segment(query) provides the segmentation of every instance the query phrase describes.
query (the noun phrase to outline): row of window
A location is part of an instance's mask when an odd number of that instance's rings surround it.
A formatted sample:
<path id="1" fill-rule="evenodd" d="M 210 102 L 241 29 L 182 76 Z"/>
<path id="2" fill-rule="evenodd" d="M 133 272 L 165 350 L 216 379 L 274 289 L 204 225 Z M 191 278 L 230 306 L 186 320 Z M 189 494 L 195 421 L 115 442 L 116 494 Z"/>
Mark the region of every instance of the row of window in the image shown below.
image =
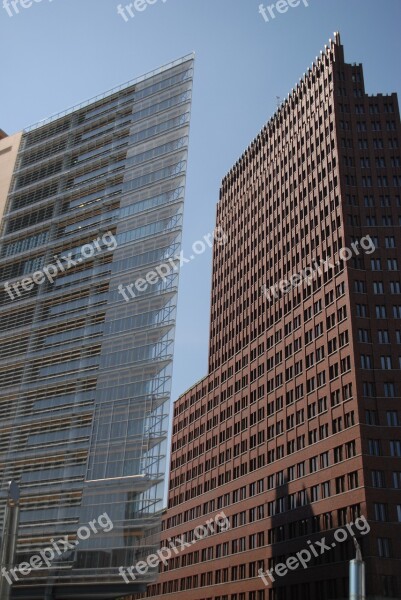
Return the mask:
<path id="1" fill-rule="evenodd" d="M 171 462 L 171 469 L 173 470 L 202 455 L 205 451 L 205 444 L 203 443 L 186 452 L 180 454 Z M 352 398 L 352 383 L 343 385 L 341 390 L 333 390 L 330 397 L 331 407 L 338 406 L 341 402 Z M 317 416 L 327 411 L 327 395 L 307 405 L 307 420 L 313 419 Z M 293 429 L 295 425 L 302 425 L 305 421 L 305 409 L 300 409 L 286 418 L 286 425 L 288 430 Z M 219 463 L 216 456 L 205 463 L 205 471 L 231 460 L 231 447 L 224 452 L 219 454 Z M 282 395 L 267 404 L 267 418 L 284 409 L 284 400 Z M 210 428 L 224 421 L 232 416 L 232 406 L 230 406 L 208 421 Z M 284 432 L 284 421 L 282 420 L 267 427 L 267 439 L 272 439 L 275 435 L 279 435 Z M 265 429 L 250 437 L 250 449 L 265 442 Z M 264 419 L 264 408 L 262 407 L 250 414 L 250 426 Z M 248 443 L 246 439 L 234 446 L 233 453 L 234 457 L 248 451 Z M 248 405 L 248 395 L 234 403 L 234 414 L 246 409 Z M 376 396 L 375 383 L 364 382 L 364 396 Z M 342 429 L 342 416 L 332 422 L 333 434 Z M 350 427 L 354 422 L 354 411 L 345 414 L 345 426 Z M 191 414 L 190 423 L 205 413 L 205 406 Z M 286 393 L 286 406 L 294 403 L 294 389 Z M 395 396 L 395 385 L 387 382 L 385 390 Z M 323 440 L 326 436 L 326 426 L 322 426 L 320 434 Z M 199 427 L 194 436 L 199 437 L 206 430 Z M 173 443 L 173 452 L 177 449 L 178 442 Z M 186 418 L 182 422 L 181 430 L 186 426 Z M 203 472 L 200 464 L 196 474 Z M 312 439 L 315 439 L 316 430 L 313 430 Z M 214 407 L 218 405 L 218 396 L 215 400 Z M 240 421 L 238 427 L 242 429 Z M 222 434 L 225 439 L 227 434 Z"/>
<path id="2" fill-rule="evenodd" d="M 361 204 L 357 195 L 351 194 L 346 194 L 346 201 L 347 205 L 352 206 L 357 206 L 361 205 L 367 208 L 374 208 L 377 206 L 384 208 L 389 208 L 393 206 L 401 207 L 401 198 L 398 194 L 392 198 L 388 195 L 379 195 L 377 200 L 374 195 L 364 195 Z"/>
<path id="3" fill-rule="evenodd" d="M 372 285 L 372 290 L 374 295 L 384 295 L 385 293 L 389 293 L 393 295 L 401 293 L 401 283 L 398 281 L 390 281 L 388 286 L 385 287 L 384 283 L 381 281 L 374 281 Z M 355 292 L 360 293 L 367 293 L 367 289 L 366 282 L 362 280 L 354 280 L 354 286 Z M 380 270 L 379 268 L 375 270 Z M 375 263 L 376 265 L 379 263 Z"/>
<path id="4" fill-rule="evenodd" d="M 390 355 L 381 355 L 379 357 L 375 357 L 375 362 L 380 364 L 380 369 L 384 370 L 401 369 L 401 356 L 398 357 L 398 361 Z M 361 354 L 360 359 L 360 364 L 362 369 L 375 369 L 374 364 L 373 355 L 367 354 Z M 380 358 L 380 363 L 378 360 Z"/>
<path id="5" fill-rule="evenodd" d="M 375 227 L 379 226 L 386 227 L 401 226 L 401 215 L 398 215 L 398 223 L 395 223 L 392 215 L 381 215 L 380 223 L 376 215 L 365 215 L 364 225 L 371 227 Z M 361 220 L 360 215 L 356 214 L 352 215 L 347 216 L 348 225 L 355 227 L 361 227 Z"/>
<path id="6" fill-rule="evenodd" d="M 266 479 L 262 478 L 249 485 L 249 498 L 257 494 L 273 490 L 287 482 L 316 472 L 320 469 L 328 468 L 332 464 L 337 464 L 356 456 L 356 444 L 353 440 L 337 446 L 333 449 L 332 460 L 328 451 L 327 451 L 313 457 L 308 461 L 301 461 L 295 466 L 288 467 L 285 474 L 283 470 L 270 475 Z M 233 472 L 229 470 L 220 474 L 218 478 L 213 477 L 195 486 L 191 489 L 189 488 L 184 492 L 177 495 L 169 501 L 169 506 L 175 506 L 216 488 L 260 468 L 265 466 L 265 453 L 244 464 L 234 468 Z M 217 508 L 221 508 L 231 503 L 235 503 L 247 498 L 247 486 L 243 486 L 233 491 L 231 495 L 227 494 L 218 498 Z M 276 455 L 281 458 L 284 453 L 284 446 L 279 446 L 276 454 L 276 448 L 267 452 L 267 459 L 269 463 L 274 463 Z M 186 482 L 186 472 L 180 475 L 170 479 L 170 490 Z M 215 500 L 213 499 L 203 505 L 203 515 L 215 511 Z M 237 445 L 242 451 L 247 442 L 244 440 Z M 333 426 L 339 429 L 340 425 L 336 419 Z M 310 468 L 307 473 L 307 464 Z M 401 441 L 399 447 L 401 453 Z M 192 475 L 193 471 L 187 471 Z M 199 505 L 198 511 L 202 510 Z"/>
<path id="7" fill-rule="evenodd" d="M 386 305 L 375 305 L 374 310 L 374 316 L 378 319 L 389 319 L 388 311 Z M 366 304 L 356 303 L 356 316 L 363 318 L 369 318 L 370 315 Z M 392 314 L 391 316 L 395 319 L 401 319 L 401 305 L 392 305 Z"/>
<path id="8" fill-rule="evenodd" d="M 366 132 L 370 129 L 372 131 L 385 131 L 389 132 L 393 131 L 397 131 L 397 125 L 396 121 L 388 120 L 384 123 L 378 120 L 373 120 L 368 123 L 365 121 L 357 121 L 356 126 L 356 132 Z M 339 120 L 339 126 L 341 130 L 350 131 L 352 129 L 350 121 L 346 120 Z M 367 126 L 370 125 L 370 128 Z"/>
<path id="9" fill-rule="evenodd" d="M 371 456 L 388 456 L 401 458 L 401 440 L 390 440 L 372 439 L 368 439 L 368 451 Z M 383 446 L 387 450 L 383 452 Z"/>
<path id="10" fill-rule="evenodd" d="M 164 572 L 196 564 L 200 558 L 202 562 L 222 558 L 250 550 L 272 545 L 289 540 L 331 530 L 337 525 L 341 527 L 353 522 L 361 515 L 360 504 L 354 504 L 335 511 L 331 511 L 315 515 L 268 529 L 267 532 L 261 531 L 219 543 L 217 538 L 214 544 L 202 549 L 200 553 L 196 551 L 171 558 L 165 566 Z M 259 507 L 247 511 L 243 511 L 232 518 L 232 528 L 242 527 L 257 520 L 247 520 L 247 512 L 251 518 L 253 511 L 256 515 Z M 193 530 L 168 539 L 173 541 L 178 538 L 180 543 L 190 543 L 195 539 Z M 268 559 L 269 569 L 279 562 L 279 557 L 273 556 Z"/>
<path id="11" fill-rule="evenodd" d="M 376 168 L 387 168 L 386 159 L 383 155 L 379 157 L 375 157 L 374 163 Z M 371 164 L 371 159 L 368 157 L 360 157 L 359 162 L 361 168 L 363 169 L 367 168 L 370 169 L 372 165 Z M 392 156 L 390 159 L 390 165 L 392 168 L 401 167 L 401 161 L 399 157 Z M 353 156 L 344 156 L 344 162 L 346 166 L 351 167 L 355 167 L 355 162 Z"/>
<path id="12" fill-rule="evenodd" d="M 377 187 L 382 188 L 386 188 L 392 186 L 397 188 L 401 186 L 401 176 L 394 175 L 391 181 L 387 175 L 378 175 L 375 179 L 371 176 L 361 176 L 361 183 L 363 188 Z M 345 177 L 345 181 L 346 185 L 351 186 L 359 186 L 359 179 L 354 175 L 350 175 L 346 174 Z M 392 182 L 390 185 L 390 181 Z"/>
<path id="13" fill-rule="evenodd" d="M 392 103 L 385 103 L 382 109 L 377 103 L 373 104 L 369 104 L 368 109 L 369 107 L 369 114 L 380 114 L 381 112 L 388 113 L 394 113 L 394 107 Z M 354 109 L 356 114 L 365 114 L 365 104 L 355 104 Z M 340 112 L 350 113 L 350 104 L 345 104 L 339 103 L 339 108 Z"/>
<path id="14" fill-rule="evenodd" d="M 209 381 L 208 388 L 204 387 L 195 394 L 191 395 L 190 399 L 187 399 L 175 408 L 174 416 L 176 417 L 206 395 L 206 391 L 211 392 L 221 384 L 230 379 L 233 375 L 233 367 L 231 366 L 221 372 L 221 378 L 217 375 L 213 380 Z M 283 330 L 286 337 L 301 327 L 301 316 L 299 315 L 284 325 L 284 329 L 278 329 L 275 334 L 268 337 L 266 341 L 266 351 L 272 348 L 283 339 Z M 235 363 L 235 373 L 244 368 L 248 365 L 249 360 L 252 362 L 263 355 L 265 351 L 265 343 L 261 342 L 258 347 L 251 350 L 249 354 L 245 355 Z M 302 339 L 299 337 L 285 347 L 285 357 L 286 359 L 302 348 Z M 267 369 L 269 370 L 282 362 L 282 351 L 267 360 Z M 250 377 L 251 382 L 264 374 L 264 364 L 259 364 L 256 368 L 252 369 Z M 345 285 L 343 282 L 336 286 L 336 299 L 345 294 Z M 222 392 L 220 396 L 220 402 L 232 396 L 232 386 Z M 207 408 L 208 411 L 217 406 L 219 402 L 218 396 L 208 401 Z M 326 306 L 334 302 L 334 292 L 332 289 L 325 297 Z M 320 299 L 313 305 L 314 314 L 319 314 L 322 310 L 322 304 Z M 188 424 L 188 418 L 186 418 L 177 424 L 177 432 Z M 346 317 L 345 306 L 339 310 L 337 317 L 341 320 Z M 201 416 L 200 409 L 197 409 L 198 416 L 189 415 L 189 424 Z M 304 319 L 307 320 L 312 317 L 311 309 L 307 309 L 304 313 Z M 340 341 L 342 346 L 348 343 L 348 338 L 345 332 Z M 241 389 L 242 386 L 242 379 L 236 382 L 236 388 Z M 321 357 L 316 362 L 324 358 L 324 347 L 321 350 Z M 337 346 L 329 350 L 334 352 L 338 347 Z"/>
<path id="15" fill-rule="evenodd" d="M 307 582 L 289 585 L 282 585 L 278 587 L 254 591 L 225 594 L 220 594 L 201 598 L 201 600 L 304 600 L 311 597 L 320 598 L 325 598 L 328 600 L 335 600 L 339 598 L 346 598 L 349 590 L 349 583 L 348 578 L 344 578 L 336 577 L 336 579 L 326 579 L 311 583 Z M 159 597 L 164 594 L 176 593 L 180 591 L 180 579 L 175 580 L 163 583 L 156 584 L 149 586 L 147 594 L 141 595 L 141 598 L 148 598 Z M 397 597 L 397 583 L 395 575 L 378 575 L 377 577 L 380 583 L 380 587 L 383 597 L 388 598 L 393 598 Z M 191 585 L 190 579 L 182 586 Z M 214 581 L 211 575 L 210 581 Z"/>
<path id="16" fill-rule="evenodd" d="M 207 391 L 210 392 L 228 379 L 233 375 L 233 367 L 231 366 L 221 373 L 221 379 L 218 375 L 208 384 L 208 388 L 204 387 L 180 404 L 175 406 L 174 416 L 176 417 L 205 396 Z M 248 355 L 245 355 L 235 363 L 235 373 L 247 366 L 249 361 L 253 361 L 264 354 L 265 350 L 265 345 L 262 341 L 257 348 L 252 349 Z M 284 327 L 284 335 L 287 336 L 301 327 L 301 316 L 297 316 L 292 321 L 288 321 Z M 278 329 L 275 333 L 267 338 L 266 346 L 266 350 L 272 348 L 282 340 L 283 333 L 283 329 Z M 302 348 L 302 340 L 299 338 L 285 348 L 285 359 Z M 336 286 L 336 299 L 345 294 L 345 284 L 342 282 Z M 334 302 L 334 291 L 332 290 L 325 295 L 325 305 L 327 306 Z M 218 397 L 208 401 L 207 410 L 209 411 L 218 405 L 219 401 Z M 321 301 L 317 301 L 314 306 L 314 314 L 318 314 L 322 309 Z M 261 375 L 260 366 L 257 366 L 258 374 L 255 373 L 255 368 L 251 373 L 252 380 Z M 198 416 L 190 415 L 190 423 L 200 417 L 200 409 L 197 409 Z M 310 309 L 304 313 L 304 319 L 310 319 Z M 227 393 L 223 390 L 220 402 L 227 398 Z M 274 359 L 274 365 L 277 361 L 282 362 L 280 355 L 276 355 Z M 269 369 L 272 365 L 272 359 L 269 359 L 267 364 Z M 185 425 L 178 424 L 178 431 Z M 336 351 L 336 345 L 331 351 Z"/>

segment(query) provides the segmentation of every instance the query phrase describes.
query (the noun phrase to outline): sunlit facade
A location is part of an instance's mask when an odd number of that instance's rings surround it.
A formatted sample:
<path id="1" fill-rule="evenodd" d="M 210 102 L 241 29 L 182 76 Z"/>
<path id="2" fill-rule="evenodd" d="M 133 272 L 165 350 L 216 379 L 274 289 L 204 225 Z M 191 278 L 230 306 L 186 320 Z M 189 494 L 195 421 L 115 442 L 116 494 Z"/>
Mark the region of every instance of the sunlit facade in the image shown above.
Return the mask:
<path id="1" fill-rule="evenodd" d="M 146 599 L 160 600 L 347 600 L 349 596 L 349 561 L 355 557 L 355 547 L 348 526 L 358 540 L 366 565 L 366 598 L 370 600 L 401 599 L 401 331 L 401 124 L 397 94 L 367 94 L 362 64 L 347 63 L 338 32 L 223 179 L 217 206 L 216 226 L 224 230 L 228 242 L 214 246 L 208 374 L 176 400 L 174 410 L 169 497 L 161 545 L 176 537 L 190 543 L 160 567 L 159 581 L 149 586 Z M 194 531 L 223 511 L 230 522 L 230 529 L 196 542 Z M 308 562 L 300 563 L 311 547 Z"/>
<path id="2" fill-rule="evenodd" d="M 134 564 L 157 548 L 163 498 L 178 276 L 178 268 L 126 301 L 117 289 L 145 277 L 149 271 L 180 252 L 194 57 L 190 55 L 13 136 L 0 138 L 0 210 L 3 214 L 0 242 L 0 453 L 2 490 L 11 478 L 20 483 L 22 496 L 17 565 L 66 535 L 75 548 L 55 557 L 51 566 L 34 570 L 13 585 L 13 598 L 114 598 L 140 589 L 154 577 L 151 572 L 128 587 L 121 578 L 117 568 Z M 113 525 L 91 533 L 87 540 L 79 539 L 78 530 L 106 512 Z M 52 283 L 45 273 L 50 264 L 57 270 Z"/>

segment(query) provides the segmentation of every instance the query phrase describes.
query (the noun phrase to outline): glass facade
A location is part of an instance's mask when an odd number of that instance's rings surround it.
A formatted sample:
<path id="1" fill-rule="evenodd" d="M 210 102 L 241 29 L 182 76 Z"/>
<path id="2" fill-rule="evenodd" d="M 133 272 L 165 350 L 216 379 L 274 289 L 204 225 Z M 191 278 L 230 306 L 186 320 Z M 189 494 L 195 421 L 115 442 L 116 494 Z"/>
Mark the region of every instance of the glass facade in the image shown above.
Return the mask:
<path id="1" fill-rule="evenodd" d="M 24 132 L 3 219 L 0 242 L 0 452 L 2 489 L 12 478 L 20 483 L 22 496 L 17 565 L 66 536 L 73 547 L 54 557 L 50 567 L 43 565 L 24 577 L 18 570 L 12 597 L 32 598 L 111 598 L 139 590 L 154 577 L 156 568 L 127 585 L 117 571 L 120 566 L 128 567 L 147 557 L 158 547 L 163 497 L 176 305 L 179 268 L 174 258 L 180 252 L 194 57 L 190 55 Z M 170 272 L 146 285 L 132 286 L 170 258 Z"/>

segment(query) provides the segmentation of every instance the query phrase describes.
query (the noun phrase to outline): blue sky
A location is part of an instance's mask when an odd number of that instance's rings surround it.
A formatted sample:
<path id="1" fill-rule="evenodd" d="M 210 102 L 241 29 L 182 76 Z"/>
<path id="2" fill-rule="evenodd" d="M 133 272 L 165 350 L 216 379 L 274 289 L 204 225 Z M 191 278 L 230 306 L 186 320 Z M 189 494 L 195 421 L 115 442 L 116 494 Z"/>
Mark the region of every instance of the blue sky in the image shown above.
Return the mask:
<path id="1" fill-rule="evenodd" d="M 117 13 L 118 0 L 39 0 L 10 18 L 0 1 L 0 39 L 1 63 L 0 128 L 12 133 L 81 101 L 94 96 L 192 51 L 196 52 L 196 65 L 184 231 L 184 251 L 189 256 L 191 244 L 213 230 L 220 183 L 222 178 L 275 111 L 278 96 L 284 98 L 335 32 L 340 30 L 347 61 L 364 63 L 365 81 L 368 94 L 401 92 L 400 49 L 401 0 L 307 0 L 308 8 L 302 3 L 266 23 L 258 12 L 259 0 L 158 0 L 126 23 Z M 207 373 L 207 363 L 211 272 L 211 250 L 182 268 L 173 385 L 173 399 Z"/>

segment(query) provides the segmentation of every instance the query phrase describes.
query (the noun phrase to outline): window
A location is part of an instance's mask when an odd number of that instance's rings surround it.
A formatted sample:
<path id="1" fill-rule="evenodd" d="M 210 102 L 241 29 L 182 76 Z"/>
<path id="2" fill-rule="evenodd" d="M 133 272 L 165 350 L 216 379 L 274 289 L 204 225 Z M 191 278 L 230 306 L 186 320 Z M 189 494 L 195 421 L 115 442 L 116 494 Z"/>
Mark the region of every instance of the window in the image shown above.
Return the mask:
<path id="1" fill-rule="evenodd" d="M 366 411 L 365 409 L 365 414 L 366 424 L 371 425 L 378 425 L 378 414 L 376 410 L 368 409 Z"/>
<path id="2" fill-rule="evenodd" d="M 387 504 L 383 503 L 374 503 L 374 507 L 375 519 L 376 521 L 387 522 L 388 520 L 388 508 Z"/>
<path id="3" fill-rule="evenodd" d="M 386 306 L 384 305 L 376 305 L 375 307 L 376 317 L 379 319 L 383 318 L 387 318 Z"/>
<path id="4" fill-rule="evenodd" d="M 362 280 L 356 280 L 354 283 L 354 291 L 357 293 L 366 293 L 366 282 Z"/>
<path id="5" fill-rule="evenodd" d="M 325 395 L 324 397 L 319 399 L 318 402 L 318 413 L 320 414 L 326 411 L 327 409 L 327 398 Z"/>
<path id="6" fill-rule="evenodd" d="M 388 330 L 378 330 L 378 335 L 379 343 L 382 344 L 388 344 L 390 343 L 389 338 L 389 334 Z"/>
<path id="7" fill-rule="evenodd" d="M 343 399 L 346 400 L 352 398 L 353 393 L 352 388 L 352 383 L 348 383 L 350 384 L 346 384 L 342 387 Z"/>
<path id="8" fill-rule="evenodd" d="M 393 457 L 401 457 L 401 441 L 399 440 L 391 440 L 390 443 L 390 455 Z"/>
<path id="9" fill-rule="evenodd" d="M 336 390 L 331 393 L 331 405 L 332 407 L 337 406 L 340 402 L 340 391 L 338 390 Z"/>
<path id="10" fill-rule="evenodd" d="M 387 425 L 390 426 L 398 426 L 399 424 L 398 419 L 398 415 L 397 411 L 387 411 Z"/>
<path id="11" fill-rule="evenodd" d="M 364 381 L 363 384 L 363 395 L 367 397 L 374 397 L 377 395 L 376 392 L 376 386 L 374 382 L 369 382 Z"/>
<path id="12" fill-rule="evenodd" d="M 308 438 L 309 438 L 308 440 L 310 445 L 316 443 L 317 441 L 317 430 L 316 428 L 314 429 L 309 431 Z"/>
<path id="13" fill-rule="evenodd" d="M 390 542 L 389 538 L 378 538 L 377 543 L 378 541 L 378 556 L 384 558 L 390 558 L 391 554 L 390 547 Z"/>
<path id="14" fill-rule="evenodd" d="M 374 470 L 371 473 L 372 482 L 372 486 L 378 488 L 384 488 L 385 486 L 385 480 L 384 471 Z"/>
<path id="15" fill-rule="evenodd" d="M 393 472 L 392 477 L 392 484 L 393 488 L 397 489 L 401 489 L 401 472 Z"/>
<path id="16" fill-rule="evenodd" d="M 345 427 L 348 428 L 354 425 L 355 425 L 355 416 L 354 411 L 351 411 L 345 414 Z"/>
<path id="17" fill-rule="evenodd" d="M 333 338 L 333 339 L 328 341 L 328 353 L 331 354 L 337 350 L 337 338 Z"/>
<path id="18" fill-rule="evenodd" d="M 329 466 L 329 453 L 327 452 L 325 452 L 320 455 L 320 468 L 325 468 Z"/>
<path id="19" fill-rule="evenodd" d="M 369 439 L 368 442 L 369 454 L 373 456 L 381 456 L 381 449 L 380 440 L 374 439 Z"/>
<path id="20" fill-rule="evenodd" d="M 345 492 L 345 476 L 340 476 L 335 479 L 336 494 L 339 494 Z"/>
<path id="21" fill-rule="evenodd" d="M 316 472 L 318 469 L 318 461 L 317 457 L 314 457 L 310 459 L 310 473 Z"/>
<path id="22" fill-rule="evenodd" d="M 361 317 L 364 318 L 368 316 L 367 304 L 356 304 L 356 313 L 357 317 Z M 401 316 L 401 312 L 400 310 L 400 314 Z"/>
<path id="23" fill-rule="evenodd" d="M 393 598 L 397 598 L 397 587 L 396 580 L 395 576 L 391 575 L 381 575 L 380 577 L 381 583 L 382 593 L 384 597 Z"/>
<path id="24" fill-rule="evenodd" d="M 329 435 L 329 431 L 328 424 L 324 424 L 319 426 L 319 440 L 325 439 Z"/>
<path id="25" fill-rule="evenodd" d="M 381 368 L 385 370 L 391 370 L 392 368 L 392 360 L 390 355 L 382 355 L 380 358 L 381 364 Z"/>
<path id="26" fill-rule="evenodd" d="M 393 236 L 389 236 L 385 238 L 385 247 L 388 248 L 395 248 L 395 237 Z"/>
<path id="27" fill-rule="evenodd" d="M 322 499 L 330 497 L 330 481 L 328 481 L 321 484 L 321 489 Z"/>
<path id="28" fill-rule="evenodd" d="M 342 417 L 337 417 L 339 418 L 333 419 L 332 424 L 332 430 L 333 434 L 338 433 L 342 430 Z"/>
<path id="29" fill-rule="evenodd" d="M 395 384 L 391 382 L 385 382 L 384 385 L 384 393 L 385 397 L 395 397 Z"/>
<path id="30" fill-rule="evenodd" d="M 334 463 L 336 464 L 343 461 L 343 447 L 341 446 L 339 446 L 334 448 Z"/>
<path id="31" fill-rule="evenodd" d="M 311 487 L 311 502 L 315 502 L 319 500 L 319 486 L 317 485 Z"/>
<path id="32" fill-rule="evenodd" d="M 370 341 L 370 330 L 366 329 L 358 329 L 358 341 L 362 343 L 369 343 Z"/>
<path id="33" fill-rule="evenodd" d="M 349 473 L 348 476 L 348 489 L 351 490 L 357 488 L 359 484 L 358 481 L 358 472 L 354 471 L 356 472 Z"/>
<path id="34" fill-rule="evenodd" d="M 361 364 L 361 368 L 366 369 L 372 369 L 373 366 L 372 361 L 372 356 L 370 355 L 366 355 L 362 354 L 360 358 Z"/>

